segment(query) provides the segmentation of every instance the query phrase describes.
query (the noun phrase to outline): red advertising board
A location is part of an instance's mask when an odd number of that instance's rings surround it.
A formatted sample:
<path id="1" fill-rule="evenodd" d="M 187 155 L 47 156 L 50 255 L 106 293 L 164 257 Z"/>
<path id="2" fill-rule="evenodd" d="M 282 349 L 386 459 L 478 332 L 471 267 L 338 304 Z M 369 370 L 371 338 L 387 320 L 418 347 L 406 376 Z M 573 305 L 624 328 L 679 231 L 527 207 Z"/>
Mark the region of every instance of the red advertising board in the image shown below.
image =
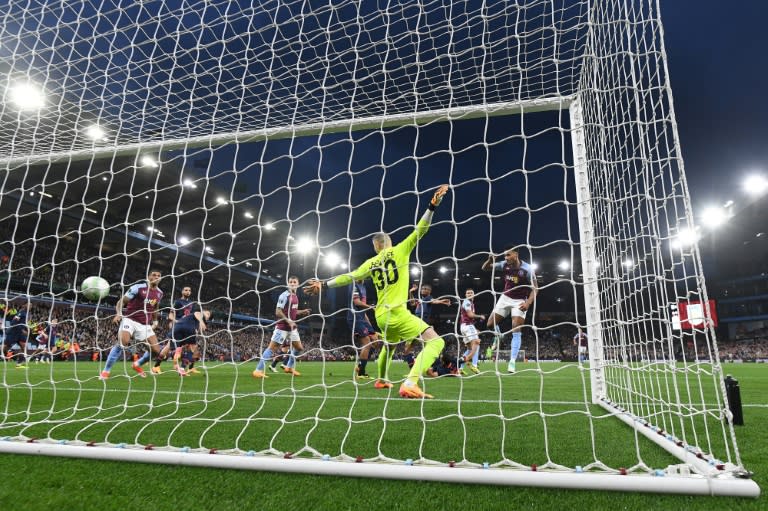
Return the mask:
<path id="1" fill-rule="evenodd" d="M 697 301 L 679 302 L 678 307 L 679 311 L 680 325 L 682 329 L 701 329 L 709 326 L 718 327 L 718 321 L 715 300 L 708 300 L 708 302 Z"/>

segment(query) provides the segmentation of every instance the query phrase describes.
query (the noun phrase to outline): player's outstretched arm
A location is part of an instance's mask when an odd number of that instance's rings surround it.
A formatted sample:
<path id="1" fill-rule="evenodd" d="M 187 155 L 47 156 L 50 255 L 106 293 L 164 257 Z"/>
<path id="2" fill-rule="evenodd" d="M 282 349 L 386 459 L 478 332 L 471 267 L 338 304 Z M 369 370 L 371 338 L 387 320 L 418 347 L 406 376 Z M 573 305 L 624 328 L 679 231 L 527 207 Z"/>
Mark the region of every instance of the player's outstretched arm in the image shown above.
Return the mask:
<path id="1" fill-rule="evenodd" d="M 368 260 L 354 271 L 334 277 L 328 280 L 310 279 L 307 285 L 303 287 L 303 291 L 310 296 L 318 295 L 323 287 L 335 288 L 349 285 L 357 280 L 362 280 L 370 276 L 370 265 Z"/>
<path id="2" fill-rule="evenodd" d="M 416 244 L 427 232 L 431 223 L 432 217 L 435 210 L 441 203 L 449 189 L 449 185 L 441 185 L 435 192 L 427 209 L 418 223 L 414 231 L 402 242 L 398 245 L 406 248 L 409 253 L 415 248 Z"/>

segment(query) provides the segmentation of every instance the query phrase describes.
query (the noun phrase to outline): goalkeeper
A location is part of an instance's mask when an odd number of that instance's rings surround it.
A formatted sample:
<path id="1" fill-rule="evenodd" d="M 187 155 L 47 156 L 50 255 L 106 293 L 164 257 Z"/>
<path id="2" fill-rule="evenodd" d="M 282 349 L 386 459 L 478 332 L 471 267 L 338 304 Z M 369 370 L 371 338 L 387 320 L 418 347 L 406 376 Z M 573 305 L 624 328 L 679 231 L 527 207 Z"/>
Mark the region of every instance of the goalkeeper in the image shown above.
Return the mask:
<path id="1" fill-rule="evenodd" d="M 377 294 L 377 304 L 375 310 L 375 316 L 385 342 L 377 361 L 379 379 L 374 385 L 378 388 L 391 388 L 392 384 L 388 382 L 388 371 L 397 343 L 404 341 L 409 344 L 418 338 L 423 342 L 424 346 L 399 391 L 400 397 L 411 398 L 433 398 L 418 387 L 418 380 L 431 366 L 443 349 L 444 341 L 426 322 L 410 313 L 406 305 L 408 299 L 410 255 L 417 243 L 428 231 L 434 211 L 448 191 L 448 185 L 441 185 L 435 193 L 426 211 L 412 233 L 404 240 L 393 247 L 389 235 L 382 233 L 374 234 L 372 241 L 377 255 L 369 259 L 352 272 L 324 281 L 313 279 L 303 290 L 308 294 L 318 294 L 323 286 L 335 288 L 349 285 L 354 281 L 370 277 L 373 281 Z"/>

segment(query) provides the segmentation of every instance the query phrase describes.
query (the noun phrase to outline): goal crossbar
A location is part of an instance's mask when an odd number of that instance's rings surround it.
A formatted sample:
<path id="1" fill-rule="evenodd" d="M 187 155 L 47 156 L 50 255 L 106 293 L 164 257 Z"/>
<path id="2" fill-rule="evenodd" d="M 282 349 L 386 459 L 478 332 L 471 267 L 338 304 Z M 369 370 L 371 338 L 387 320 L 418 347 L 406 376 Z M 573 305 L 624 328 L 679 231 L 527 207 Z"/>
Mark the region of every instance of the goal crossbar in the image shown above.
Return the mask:
<path id="1" fill-rule="evenodd" d="M 105 146 L 95 145 L 89 148 L 45 154 L 36 154 L 0 159 L 0 168 L 11 169 L 28 166 L 61 162 L 71 162 L 124 156 L 139 155 L 144 152 L 216 147 L 228 144 L 241 144 L 266 140 L 270 140 L 407 126 L 417 126 L 438 122 L 463 120 L 568 109 L 573 99 L 572 95 L 551 97 L 511 102 L 504 102 L 457 107 L 396 114 L 390 114 L 332 121 L 283 126 L 236 132 L 227 132 L 195 137 Z"/>

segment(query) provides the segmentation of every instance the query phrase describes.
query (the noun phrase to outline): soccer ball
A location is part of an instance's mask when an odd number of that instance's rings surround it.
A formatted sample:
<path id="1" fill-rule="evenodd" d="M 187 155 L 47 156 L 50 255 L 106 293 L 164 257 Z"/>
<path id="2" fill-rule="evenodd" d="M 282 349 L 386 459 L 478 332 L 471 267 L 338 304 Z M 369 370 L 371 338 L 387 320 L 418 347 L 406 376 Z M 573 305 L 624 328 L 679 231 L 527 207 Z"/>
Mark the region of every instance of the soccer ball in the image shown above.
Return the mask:
<path id="1" fill-rule="evenodd" d="M 80 291 L 85 298 L 93 301 L 97 301 L 108 296 L 110 287 L 110 284 L 104 279 L 98 276 L 90 276 L 83 281 L 80 287 Z"/>

